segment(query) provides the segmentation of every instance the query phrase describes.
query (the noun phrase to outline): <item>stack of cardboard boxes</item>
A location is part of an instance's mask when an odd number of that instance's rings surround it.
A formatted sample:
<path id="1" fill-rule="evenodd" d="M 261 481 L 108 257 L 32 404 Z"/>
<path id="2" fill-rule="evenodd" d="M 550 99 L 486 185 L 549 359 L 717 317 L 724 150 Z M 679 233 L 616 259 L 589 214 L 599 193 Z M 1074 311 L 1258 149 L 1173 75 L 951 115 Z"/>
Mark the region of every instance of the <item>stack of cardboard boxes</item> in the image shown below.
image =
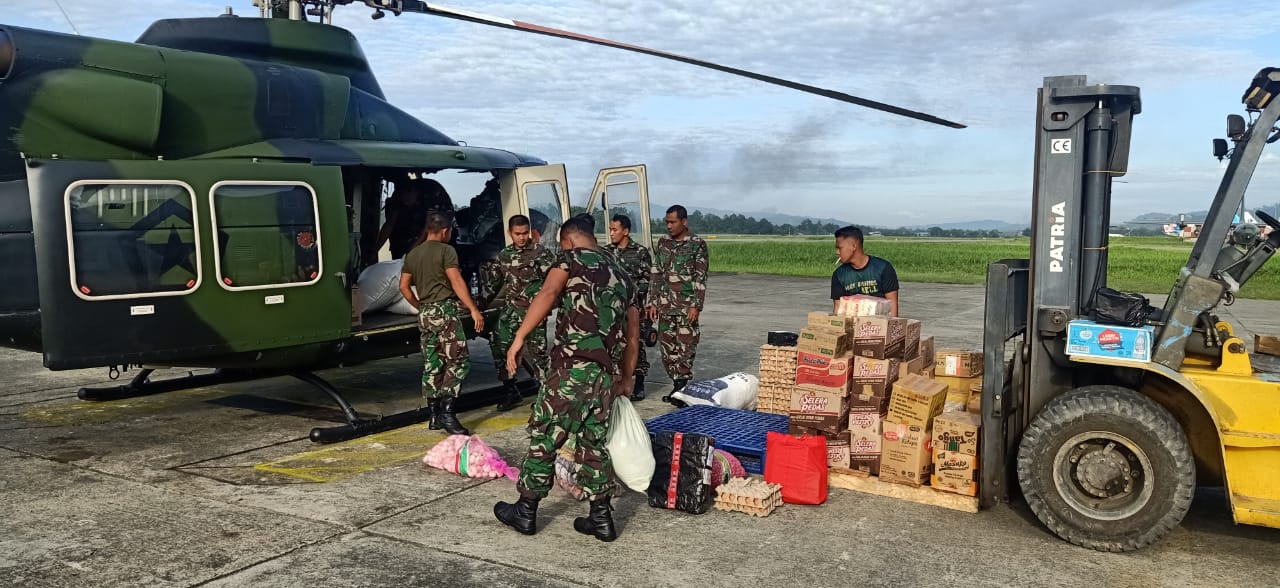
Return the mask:
<path id="1" fill-rule="evenodd" d="M 795 346 L 785 346 L 763 345 L 760 351 L 759 390 L 757 400 L 757 411 L 775 414 L 788 414 L 790 407 L 791 393 L 795 386 L 797 351 Z"/>
<path id="2" fill-rule="evenodd" d="M 965 413 L 966 407 L 976 413 L 981 397 L 981 352 L 934 349 L 934 337 L 922 335 L 921 321 L 891 317 L 889 302 L 860 296 L 836 308 L 843 313 L 810 312 L 806 328 L 801 331 L 795 353 L 794 385 L 789 401 L 790 432 L 795 435 L 821 435 L 827 439 L 829 466 L 890 482 L 914 486 L 931 485 L 936 489 L 971 495 L 976 494 L 979 416 Z M 762 348 L 761 372 L 762 388 L 761 407 L 776 406 L 772 386 L 784 385 L 775 374 L 777 361 L 766 368 L 766 350 Z"/>
<path id="3" fill-rule="evenodd" d="M 981 393 L 984 356 L 982 352 L 956 349 L 941 349 L 936 352 L 933 378 L 947 384 L 949 388 L 945 412 L 958 412 L 967 411 L 976 413 L 980 412 Z"/>

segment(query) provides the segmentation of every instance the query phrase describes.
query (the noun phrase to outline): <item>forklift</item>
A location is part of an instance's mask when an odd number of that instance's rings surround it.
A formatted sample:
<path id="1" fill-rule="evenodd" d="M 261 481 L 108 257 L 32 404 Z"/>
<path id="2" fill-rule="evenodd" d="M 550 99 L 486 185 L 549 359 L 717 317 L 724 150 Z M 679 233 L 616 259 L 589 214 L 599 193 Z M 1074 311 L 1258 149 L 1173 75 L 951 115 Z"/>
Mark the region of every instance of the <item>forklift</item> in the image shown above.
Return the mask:
<path id="1" fill-rule="evenodd" d="M 1280 248 L 1280 221 L 1260 210 L 1254 214 L 1274 230 L 1267 238 L 1227 244 L 1235 216 L 1265 146 L 1279 141 L 1280 69 L 1268 68 L 1257 75 L 1242 97 L 1249 123 L 1241 115 L 1228 116 L 1228 138 L 1214 140 L 1215 156 L 1230 159 L 1198 240 L 1162 308 L 1152 307 L 1145 298 L 1107 289 L 1108 235 L 1112 178 L 1126 174 L 1133 118 L 1141 112 L 1140 91 L 1134 86 L 1088 84 L 1085 76 L 1048 77 L 1039 92 L 1030 259 L 1001 260 L 988 266 L 985 309 L 981 505 L 990 506 L 1020 493 L 1039 520 L 1060 538 L 1083 547 L 1112 552 L 1134 551 L 1157 542 L 1180 523 L 1190 506 L 1197 485 L 1225 488 L 1235 522 L 1280 528 L 1280 360 L 1252 354 L 1230 324 L 1213 314 L 1219 304 L 1231 305 L 1241 286 Z"/>

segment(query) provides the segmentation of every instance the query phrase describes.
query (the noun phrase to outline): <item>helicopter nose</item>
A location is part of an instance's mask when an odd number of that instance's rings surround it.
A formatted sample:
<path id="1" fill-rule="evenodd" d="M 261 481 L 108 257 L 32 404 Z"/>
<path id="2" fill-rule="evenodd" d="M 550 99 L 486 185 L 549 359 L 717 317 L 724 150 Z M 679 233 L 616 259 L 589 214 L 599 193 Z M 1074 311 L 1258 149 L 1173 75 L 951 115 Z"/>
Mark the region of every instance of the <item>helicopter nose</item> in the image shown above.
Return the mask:
<path id="1" fill-rule="evenodd" d="M 16 50 L 12 39 L 5 30 L 0 29 L 0 80 L 7 78 L 12 68 L 16 55 Z"/>

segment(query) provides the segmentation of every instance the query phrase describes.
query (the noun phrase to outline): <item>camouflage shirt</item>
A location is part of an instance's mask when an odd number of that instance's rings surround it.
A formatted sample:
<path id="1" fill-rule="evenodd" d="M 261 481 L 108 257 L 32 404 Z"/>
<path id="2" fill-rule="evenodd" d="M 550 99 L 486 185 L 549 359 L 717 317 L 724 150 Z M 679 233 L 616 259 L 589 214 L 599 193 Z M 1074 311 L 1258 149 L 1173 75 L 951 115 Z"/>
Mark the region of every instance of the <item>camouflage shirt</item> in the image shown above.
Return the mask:
<path id="1" fill-rule="evenodd" d="M 669 313 L 693 307 L 701 310 L 703 306 L 709 262 L 706 242 L 691 232 L 686 240 L 678 240 L 665 236 L 660 239 L 654 251 L 654 260 L 647 306 L 657 306 L 659 313 Z"/>
<path id="2" fill-rule="evenodd" d="M 580 248 L 564 251 L 552 268 L 567 271 L 568 278 L 560 298 L 556 323 L 556 339 L 550 357 L 552 369 L 569 369 L 575 364 L 585 362 L 596 363 L 612 374 L 621 367 L 622 354 L 626 343 L 626 315 L 629 301 L 634 300 L 634 285 L 619 265 L 612 262 L 607 254 L 596 250 Z"/>
<path id="3" fill-rule="evenodd" d="M 648 249 L 638 244 L 634 240 L 628 239 L 628 246 L 621 248 L 611 243 L 602 249 L 611 254 L 633 280 L 637 289 L 637 294 L 642 305 L 646 299 L 649 289 L 650 278 L 652 270 L 652 257 Z"/>
<path id="4" fill-rule="evenodd" d="M 486 262 L 480 270 L 481 288 L 484 298 L 489 300 L 488 308 L 510 304 L 522 310 L 527 310 L 533 298 L 542 287 L 547 272 L 556 261 L 555 253 L 535 243 L 524 249 L 517 249 L 513 244 L 505 247 L 493 262 Z"/>

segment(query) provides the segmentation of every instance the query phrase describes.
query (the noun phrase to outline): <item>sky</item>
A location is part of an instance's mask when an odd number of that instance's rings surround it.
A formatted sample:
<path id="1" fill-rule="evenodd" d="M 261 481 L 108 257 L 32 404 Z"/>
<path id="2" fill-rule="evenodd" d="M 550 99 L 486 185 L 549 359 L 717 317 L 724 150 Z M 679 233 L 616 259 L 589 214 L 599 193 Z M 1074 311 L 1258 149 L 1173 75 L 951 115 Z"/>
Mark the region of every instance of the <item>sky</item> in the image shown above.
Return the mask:
<path id="1" fill-rule="evenodd" d="M 1116 223 L 1146 212 L 1185 212 L 1207 209 L 1226 166 L 1211 156 L 1211 139 L 1224 136 L 1227 113 L 1244 114 L 1239 97 L 1258 69 L 1280 65 L 1280 38 L 1266 19 L 1252 18 L 1235 3 L 1132 0 L 1082 6 L 1072 3 L 918 0 L 912 2 L 847 0 L 773 4 L 727 0 L 563 0 L 550 2 L 479 0 L 449 0 L 445 5 L 597 36 L 730 65 L 902 106 L 968 124 L 962 131 L 923 123 L 710 70 L 619 50 L 412 13 L 373 21 L 364 6 L 339 7 L 333 21 L 357 35 L 390 102 L 459 141 L 525 153 L 568 166 L 572 202 L 582 204 L 600 167 L 646 163 L 652 201 L 749 212 L 769 210 L 884 227 L 990 219 L 1024 223 L 1030 218 L 1036 93 L 1045 76 L 1083 74 L 1093 83 L 1136 85 L 1142 90 L 1143 113 L 1136 117 L 1129 173 L 1114 186 L 1112 219 Z M 70 33 L 69 18 L 82 35 L 132 41 L 157 18 L 216 16 L 229 4 L 241 16 L 257 16 L 249 0 L 60 0 L 60 4 L 46 0 L 5 0 L 0 7 L 0 23 Z M 1279 149 L 1264 155 L 1245 201 L 1258 206 L 1280 201 Z"/>

